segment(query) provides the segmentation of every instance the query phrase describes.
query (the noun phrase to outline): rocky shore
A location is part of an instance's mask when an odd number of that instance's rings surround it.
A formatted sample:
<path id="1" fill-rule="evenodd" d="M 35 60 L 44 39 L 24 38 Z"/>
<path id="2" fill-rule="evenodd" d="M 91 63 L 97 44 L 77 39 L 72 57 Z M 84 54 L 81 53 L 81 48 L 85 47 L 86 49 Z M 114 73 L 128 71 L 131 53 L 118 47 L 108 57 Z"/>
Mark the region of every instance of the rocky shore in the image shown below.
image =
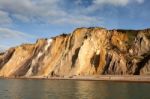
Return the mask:
<path id="1" fill-rule="evenodd" d="M 131 82 L 146 83 L 150 83 L 150 76 L 132 76 L 128 75 L 124 76 L 119 75 L 113 76 L 115 75 L 102 75 L 98 76 L 74 76 L 66 77 L 68 76 L 64 77 L 41 77 L 37 76 L 31 77 L 25 78 L 27 77 L 10 77 L 12 78 L 5 77 L 7 78 L 0 77 L 0 79 L 19 79 L 34 80 L 73 80 L 88 81 L 109 81 L 124 82 Z"/>

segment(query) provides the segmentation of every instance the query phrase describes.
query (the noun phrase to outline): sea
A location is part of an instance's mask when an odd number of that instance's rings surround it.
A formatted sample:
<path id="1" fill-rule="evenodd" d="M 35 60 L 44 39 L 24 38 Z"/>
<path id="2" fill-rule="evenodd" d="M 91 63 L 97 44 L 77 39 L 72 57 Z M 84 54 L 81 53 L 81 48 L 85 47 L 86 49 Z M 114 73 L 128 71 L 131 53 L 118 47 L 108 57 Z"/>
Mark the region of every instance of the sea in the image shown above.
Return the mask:
<path id="1" fill-rule="evenodd" d="M 150 84 L 148 83 L 127 82 L 122 82 L 104 81 L 90 81 L 70 80 L 47 80 L 27 79 L 0 79 L 0 99 L 150 99 Z"/>

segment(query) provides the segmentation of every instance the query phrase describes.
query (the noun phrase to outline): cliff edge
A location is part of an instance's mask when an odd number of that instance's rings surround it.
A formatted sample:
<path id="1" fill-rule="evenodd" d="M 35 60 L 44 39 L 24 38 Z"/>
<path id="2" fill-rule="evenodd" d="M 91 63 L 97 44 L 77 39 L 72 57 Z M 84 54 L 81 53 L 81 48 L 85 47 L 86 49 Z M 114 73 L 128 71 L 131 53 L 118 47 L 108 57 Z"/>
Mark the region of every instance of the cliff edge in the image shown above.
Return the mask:
<path id="1" fill-rule="evenodd" d="M 63 34 L 53 38 L 49 39 L 40 39 L 34 44 L 25 44 L 9 49 L 5 52 L 0 54 L 0 76 L 3 77 L 35 77 L 33 76 L 40 77 L 50 77 L 54 76 L 55 77 L 74 76 L 103 75 L 150 75 L 150 29 L 140 30 L 109 30 L 102 28 L 94 27 L 96 28 L 78 28 L 70 34 Z"/>

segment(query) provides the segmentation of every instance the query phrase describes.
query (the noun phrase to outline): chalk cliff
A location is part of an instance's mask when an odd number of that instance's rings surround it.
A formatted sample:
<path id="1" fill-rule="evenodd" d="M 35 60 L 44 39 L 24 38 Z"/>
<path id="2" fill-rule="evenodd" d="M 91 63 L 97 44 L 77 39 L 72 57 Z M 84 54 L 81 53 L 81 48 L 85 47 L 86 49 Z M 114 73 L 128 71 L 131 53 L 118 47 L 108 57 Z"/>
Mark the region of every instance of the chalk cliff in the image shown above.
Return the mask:
<path id="1" fill-rule="evenodd" d="M 64 34 L 54 37 L 50 39 L 40 39 L 34 44 L 25 44 L 9 49 L 5 52 L 0 54 L 0 76 L 3 77 L 45 77 L 58 76 L 62 77 L 66 76 L 91 75 L 149 75 L 150 73 L 150 29 L 140 30 L 109 30 L 102 28 L 94 27 L 96 28 L 79 28 L 75 30 L 70 34 Z"/>

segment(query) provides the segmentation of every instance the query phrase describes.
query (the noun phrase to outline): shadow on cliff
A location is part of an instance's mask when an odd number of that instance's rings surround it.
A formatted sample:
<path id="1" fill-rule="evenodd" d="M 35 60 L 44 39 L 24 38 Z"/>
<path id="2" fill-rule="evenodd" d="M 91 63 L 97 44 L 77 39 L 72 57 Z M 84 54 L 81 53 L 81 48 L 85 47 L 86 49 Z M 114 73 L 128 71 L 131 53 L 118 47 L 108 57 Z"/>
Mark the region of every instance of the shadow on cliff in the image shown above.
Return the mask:
<path id="1" fill-rule="evenodd" d="M 79 52 L 80 48 L 80 47 L 76 49 L 74 55 L 72 57 L 72 65 L 70 66 L 74 67 L 77 59 L 78 57 Z"/>
<path id="2" fill-rule="evenodd" d="M 146 64 L 150 59 L 150 53 L 149 55 L 145 54 L 143 55 L 144 57 L 145 58 L 141 60 L 137 65 L 137 67 L 134 73 L 134 75 L 140 75 L 140 71 Z"/>

